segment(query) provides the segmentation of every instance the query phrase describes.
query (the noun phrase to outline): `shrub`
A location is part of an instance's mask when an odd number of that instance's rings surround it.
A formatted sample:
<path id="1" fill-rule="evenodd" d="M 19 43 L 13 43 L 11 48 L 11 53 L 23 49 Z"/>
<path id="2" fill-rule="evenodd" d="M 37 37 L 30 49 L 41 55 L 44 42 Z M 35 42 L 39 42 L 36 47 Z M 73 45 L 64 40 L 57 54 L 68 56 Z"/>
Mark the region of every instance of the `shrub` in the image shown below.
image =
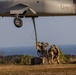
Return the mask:
<path id="1" fill-rule="evenodd" d="M 22 54 L 21 60 L 21 64 L 26 65 L 30 65 L 31 63 L 32 56 L 26 55 L 27 56 L 23 55 Z"/>
<path id="2" fill-rule="evenodd" d="M 65 63 L 67 60 L 67 59 L 64 54 L 63 54 L 61 50 L 60 51 L 60 58 L 59 58 L 61 63 Z"/>

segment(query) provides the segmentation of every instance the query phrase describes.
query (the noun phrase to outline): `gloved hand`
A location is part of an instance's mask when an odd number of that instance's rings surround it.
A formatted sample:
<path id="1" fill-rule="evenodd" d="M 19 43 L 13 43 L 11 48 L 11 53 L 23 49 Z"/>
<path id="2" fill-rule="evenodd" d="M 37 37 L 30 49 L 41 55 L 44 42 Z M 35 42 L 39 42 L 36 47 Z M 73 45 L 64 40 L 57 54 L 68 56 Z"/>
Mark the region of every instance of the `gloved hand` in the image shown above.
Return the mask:
<path id="1" fill-rule="evenodd" d="M 42 51 L 38 50 L 39 53 Z"/>

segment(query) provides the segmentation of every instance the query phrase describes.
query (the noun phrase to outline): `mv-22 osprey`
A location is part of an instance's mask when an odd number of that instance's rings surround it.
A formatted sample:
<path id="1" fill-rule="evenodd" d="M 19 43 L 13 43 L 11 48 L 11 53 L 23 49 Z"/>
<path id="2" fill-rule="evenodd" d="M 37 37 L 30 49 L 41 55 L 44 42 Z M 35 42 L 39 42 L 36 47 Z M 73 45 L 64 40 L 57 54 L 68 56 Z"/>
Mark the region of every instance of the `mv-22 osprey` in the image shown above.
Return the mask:
<path id="1" fill-rule="evenodd" d="M 63 16 L 72 15 L 76 15 L 76 0 L 0 0 L 0 16 L 5 17 L 16 17 L 14 19 L 14 23 L 16 27 L 21 27 L 23 24 L 22 20 L 21 19 L 21 18 L 26 17 L 31 17 L 32 18 L 35 30 L 36 40 L 37 42 L 37 37 L 35 25 L 35 17 L 42 16 Z"/>

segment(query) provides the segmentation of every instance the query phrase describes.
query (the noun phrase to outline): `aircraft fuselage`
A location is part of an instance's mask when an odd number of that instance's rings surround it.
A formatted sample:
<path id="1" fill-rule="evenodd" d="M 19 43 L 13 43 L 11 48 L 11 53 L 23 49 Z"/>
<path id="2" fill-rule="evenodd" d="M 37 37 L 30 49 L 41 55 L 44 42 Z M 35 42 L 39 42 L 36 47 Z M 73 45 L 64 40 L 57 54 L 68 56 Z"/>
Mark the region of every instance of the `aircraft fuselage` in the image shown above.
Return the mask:
<path id="1" fill-rule="evenodd" d="M 0 0 L 0 16 L 10 16 L 11 15 L 10 12 L 12 10 L 17 10 L 22 9 L 25 7 L 17 6 L 16 5 L 20 4 L 25 5 L 25 6 L 30 8 L 34 10 L 37 14 L 39 16 L 48 16 L 63 15 L 76 15 L 76 0 Z M 31 14 L 29 13 L 27 14 L 25 14 L 25 16 L 29 16 Z"/>

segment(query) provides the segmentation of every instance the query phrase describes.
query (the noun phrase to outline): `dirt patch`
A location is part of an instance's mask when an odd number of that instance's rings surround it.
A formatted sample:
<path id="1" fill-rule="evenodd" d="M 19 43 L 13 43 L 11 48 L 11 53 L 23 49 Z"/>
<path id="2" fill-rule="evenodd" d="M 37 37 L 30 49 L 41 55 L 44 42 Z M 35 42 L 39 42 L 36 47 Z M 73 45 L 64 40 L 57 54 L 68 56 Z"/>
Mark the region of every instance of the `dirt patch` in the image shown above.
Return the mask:
<path id="1" fill-rule="evenodd" d="M 32 65 L 28 66 L 22 65 L 0 65 L 0 75 L 76 75 L 76 64 L 62 64 L 56 65 L 58 64 L 54 64 L 52 65 Z"/>

